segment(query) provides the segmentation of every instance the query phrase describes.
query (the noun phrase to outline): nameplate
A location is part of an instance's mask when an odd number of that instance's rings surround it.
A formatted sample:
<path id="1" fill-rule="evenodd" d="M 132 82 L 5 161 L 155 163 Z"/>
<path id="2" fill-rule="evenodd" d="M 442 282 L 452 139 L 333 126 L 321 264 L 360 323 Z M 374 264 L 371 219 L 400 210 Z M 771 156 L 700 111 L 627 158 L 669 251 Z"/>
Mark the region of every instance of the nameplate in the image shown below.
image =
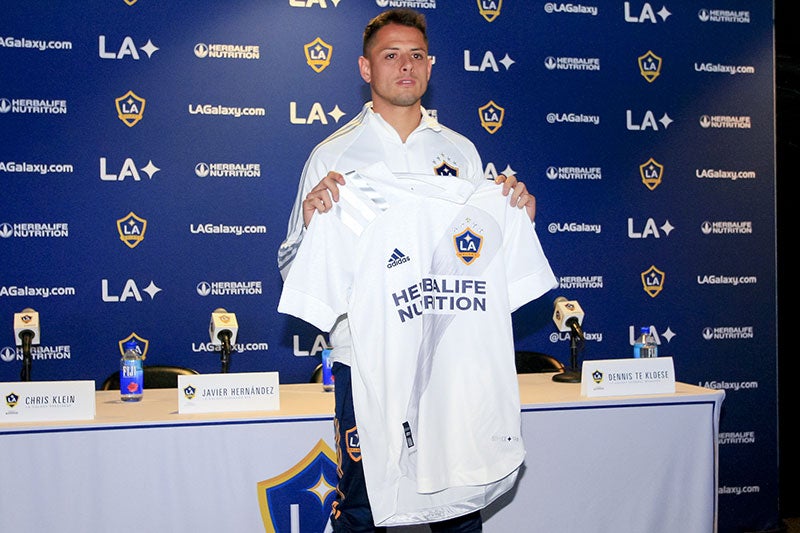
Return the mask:
<path id="1" fill-rule="evenodd" d="M 87 420 L 95 419 L 95 382 L 90 380 L 84 381 L 49 381 L 27 382 L 6 382 L 0 383 L 0 398 L 2 398 L 2 410 L 0 418 L 0 422 L 25 422 Z"/>
<path id="2" fill-rule="evenodd" d="M 239 373 L 182 375 L 178 375 L 178 413 L 194 413 L 248 411 L 279 410 L 280 406 L 279 397 L 279 372 L 261 372 L 259 373 Z"/>
<path id="3" fill-rule="evenodd" d="M 654 358 L 640 358 L 597 360 L 587 360 L 582 363 L 581 395 L 589 397 L 616 396 L 671 393 L 675 393 L 675 378 L 673 361 L 671 357 L 656 357 Z"/>

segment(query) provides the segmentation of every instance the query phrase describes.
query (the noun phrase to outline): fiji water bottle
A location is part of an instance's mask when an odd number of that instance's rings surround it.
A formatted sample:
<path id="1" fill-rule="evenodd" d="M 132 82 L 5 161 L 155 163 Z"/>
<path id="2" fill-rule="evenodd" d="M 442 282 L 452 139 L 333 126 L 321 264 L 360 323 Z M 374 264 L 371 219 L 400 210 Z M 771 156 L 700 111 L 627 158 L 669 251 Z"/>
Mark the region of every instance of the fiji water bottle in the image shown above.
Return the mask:
<path id="1" fill-rule="evenodd" d="M 657 357 L 658 353 L 658 346 L 653 335 L 650 331 L 650 327 L 641 327 L 639 336 L 635 340 L 633 348 L 633 358 L 650 358 Z"/>
<path id="2" fill-rule="evenodd" d="M 647 342 L 647 337 L 649 333 L 649 327 L 640 327 L 640 334 L 636 338 L 634 342 L 633 349 L 633 358 L 639 358 L 643 357 L 642 350 L 645 346 Z"/>
<path id="3" fill-rule="evenodd" d="M 327 392 L 334 391 L 335 386 L 332 371 L 332 362 L 330 359 L 330 349 L 323 349 L 321 357 L 322 361 L 322 376 L 323 390 Z"/>
<path id="4" fill-rule="evenodd" d="M 132 340 L 125 343 L 123 353 L 120 364 L 120 386 L 121 400 L 128 402 L 137 402 L 142 400 L 144 375 L 142 358 L 137 349 L 136 342 Z"/>
<path id="5" fill-rule="evenodd" d="M 655 340 L 655 336 L 648 330 L 645 340 L 645 345 L 640 349 L 640 354 L 642 358 L 653 358 L 658 356 L 658 346 Z"/>

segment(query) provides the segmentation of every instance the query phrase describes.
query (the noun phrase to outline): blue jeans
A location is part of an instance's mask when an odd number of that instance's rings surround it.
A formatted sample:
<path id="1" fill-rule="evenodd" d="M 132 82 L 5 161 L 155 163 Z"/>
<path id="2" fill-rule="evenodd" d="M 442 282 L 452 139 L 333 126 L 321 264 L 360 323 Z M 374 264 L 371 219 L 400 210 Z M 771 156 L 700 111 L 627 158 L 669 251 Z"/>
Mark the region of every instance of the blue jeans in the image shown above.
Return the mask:
<path id="1" fill-rule="evenodd" d="M 374 522 L 370 507 L 361 459 L 360 447 L 353 404 L 350 367 L 339 363 L 334 363 L 332 369 L 335 385 L 335 414 L 334 421 L 339 478 L 331 518 L 332 529 L 336 533 L 360 533 L 385 532 L 386 528 L 376 528 Z M 430 524 L 431 531 L 437 533 L 476 533 L 482 531 L 482 520 L 479 510 L 461 517 Z"/>

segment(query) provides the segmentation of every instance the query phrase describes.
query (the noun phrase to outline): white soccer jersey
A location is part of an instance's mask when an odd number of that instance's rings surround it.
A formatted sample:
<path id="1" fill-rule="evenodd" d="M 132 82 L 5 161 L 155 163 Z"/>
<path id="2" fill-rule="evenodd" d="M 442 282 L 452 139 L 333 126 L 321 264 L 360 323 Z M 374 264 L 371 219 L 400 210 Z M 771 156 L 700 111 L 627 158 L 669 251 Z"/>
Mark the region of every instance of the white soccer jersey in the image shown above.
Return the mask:
<path id="1" fill-rule="evenodd" d="M 302 318 L 326 332 L 344 312 L 348 315 L 352 337 L 352 386 L 365 476 L 376 525 L 396 525 L 443 520 L 481 509 L 512 486 L 525 454 L 520 434 L 520 407 L 515 366 L 511 311 L 554 288 L 557 283 L 526 212 L 510 206 L 497 185 L 487 181 L 476 187 L 462 180 L 437 176 L 393 175 L 380 163 L 348 177 L 333 211 L 313 218 L 284 285 L 278 310 Z"/>
<path id="2" fill-rule="evenodd" d="M 465 137 L 440 124 L 423 109 L 421 123 L 408 137 L 404 143 L 392 126 L 372 110 L 372 104 L 368 101 L 356 117 L 315 147 L 304 167 L 295 203 L 288 222 L 287 235 L 278 252 L 278 266 L 284 280 L 305 233 L 301 202 L 315 185 L 331 171 L 336 171 L 344 175 L 352 171 L 359 171 L 381 161 L 393 172 L 408 172 L 455 176 L 475 184 L 485 181 L 480 157 L 472 142 Z M 347 318 L 343 315 L 329 334 L 332 347 L 331 360 L 349 364 L 351 344 Z"/>

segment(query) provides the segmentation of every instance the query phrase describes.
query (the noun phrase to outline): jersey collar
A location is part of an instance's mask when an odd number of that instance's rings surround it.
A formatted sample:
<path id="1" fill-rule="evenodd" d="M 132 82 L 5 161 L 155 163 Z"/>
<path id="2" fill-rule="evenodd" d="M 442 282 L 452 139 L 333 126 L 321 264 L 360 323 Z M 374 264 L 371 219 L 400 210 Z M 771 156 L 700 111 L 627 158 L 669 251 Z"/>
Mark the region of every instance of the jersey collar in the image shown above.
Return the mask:
<path id="1" fill-rule="evenodd" d="M 428 112 L 424 107 L 421 107 L 421 118 L 420 123 L 411 134 L 428 129 L 439 133 L 442 129 L 441 124 L 433 117 Z M 367 117 L 371 120 L 376 120 L 381 126 L 395 135 L 396 135 L 396 132 L 380 114 L 374 112 L 371 100 L 365 104 L 364 107 L 367 112 Z"/>

